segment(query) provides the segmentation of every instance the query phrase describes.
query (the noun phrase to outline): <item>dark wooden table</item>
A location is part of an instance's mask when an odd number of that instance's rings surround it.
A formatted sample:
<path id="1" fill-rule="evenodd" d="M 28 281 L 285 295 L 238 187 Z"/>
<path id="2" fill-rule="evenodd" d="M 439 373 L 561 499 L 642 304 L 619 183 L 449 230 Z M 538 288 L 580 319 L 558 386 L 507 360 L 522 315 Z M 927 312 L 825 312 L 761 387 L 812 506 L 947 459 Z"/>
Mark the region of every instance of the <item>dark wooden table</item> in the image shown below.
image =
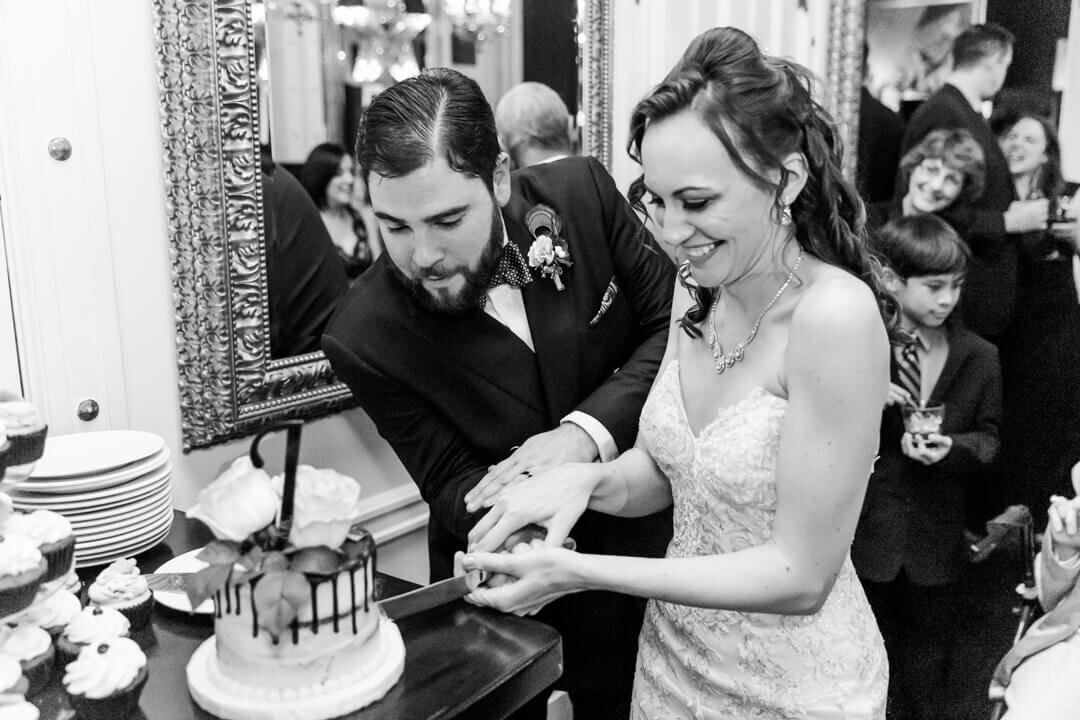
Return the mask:
<path id="1" fill-rule="evenodd" d="M 397 622 L 406 646 L 405 670 L 401 679 L 382 700 L 346 717 L 352 720 L 429 720 L 453 718 L 497 719 L 508 716 L 553 683 L 562 673 L 561 639 L 556 631 L 541 623 L 493 612 L 458 601 Z M 212 618 L 173 611 L 158 604 L 151 627 L 134 637 L 147 653 L 150 677 L 140 699 L 145 720 L 205 720 L 213 717 L 195 704 L 187 689 L 185 667 L 193 651 L 213 633 Z M 177 511 L 170 534 L 162 544 L 135 557 L 142 572 L 150 572 L 173 557 L 203 545 L 211 538 L 205 528 Z M 32 699 L 42 709 L 42 720 L 64 720 L 75 716 L 66 706 L 57 678 L 56 686 Z M 417 587 L 413 584 L 379 572 L 376 580 L 378 597 L 389 597 Z M 84 580 L 91 580 L 101 568 L 91 568 L 79 572 Z"/>

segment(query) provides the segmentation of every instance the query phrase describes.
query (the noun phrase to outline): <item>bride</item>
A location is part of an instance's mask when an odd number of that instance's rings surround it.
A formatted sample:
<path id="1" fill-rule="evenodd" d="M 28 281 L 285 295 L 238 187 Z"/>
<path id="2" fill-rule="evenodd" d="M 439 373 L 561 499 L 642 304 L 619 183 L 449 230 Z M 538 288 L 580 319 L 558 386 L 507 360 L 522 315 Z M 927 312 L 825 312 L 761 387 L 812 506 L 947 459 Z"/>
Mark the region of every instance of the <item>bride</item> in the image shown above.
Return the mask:
<path id="1" fill-rule="evenodd" d="M 848 555 L 874 456 L 890 377 L 886 323 L 893 307 L 880 298 L 863 238 L 863 209 L 852 187 L 841 178 L 835 128 L 808 91 L 809 72 L 788 61 L 763 55 L 749 35 L 724 27 L 697 37 L 663 83 L 638 104 L 632 116 L 630 151 L 644 171 L 629 195 L 636 201 L 647 195 L 667 246 L 684 262 L 665 359 L 641 415 L 638 446 L 609 463 L 563 465 L 510 486 L 485 482 L 466 497 L 469 508 L 492 508 L 473 530 L 463 567 L 504 574 L 515 581 L 474 591 L 469 600 L 519 614 L 531 613 L 565 593 L 598 588 L 651 598 L 640 635 L 632 718 L 883 718 L 888 667 L 882 641 Z M 584 555 L 559 547 L 586 508 L 624 517 L 649 514 L 673 504 L 675 534 L 664 559 Z M 512 532 L 533 521 L 549 529 L 545 546 L 492 554 Z"/>

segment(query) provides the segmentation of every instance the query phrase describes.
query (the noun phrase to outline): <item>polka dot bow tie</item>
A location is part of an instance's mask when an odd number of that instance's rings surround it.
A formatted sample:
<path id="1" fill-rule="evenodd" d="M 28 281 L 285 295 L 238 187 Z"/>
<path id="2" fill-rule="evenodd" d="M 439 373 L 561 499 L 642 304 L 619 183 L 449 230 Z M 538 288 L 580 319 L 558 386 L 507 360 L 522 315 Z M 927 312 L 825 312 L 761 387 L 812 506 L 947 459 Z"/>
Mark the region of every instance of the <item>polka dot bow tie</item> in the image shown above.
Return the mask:
<path id="1" fill-rule="evenodd" d="M 515 287 L 524 287 L 530 284 L 533 280 L 529 267 L 519 247 L 514 242 L 507 242 L 504 246 L 497 266 L 489 281 L 489 287 L 495 287 L 499 285 L 508 284 Z"/>

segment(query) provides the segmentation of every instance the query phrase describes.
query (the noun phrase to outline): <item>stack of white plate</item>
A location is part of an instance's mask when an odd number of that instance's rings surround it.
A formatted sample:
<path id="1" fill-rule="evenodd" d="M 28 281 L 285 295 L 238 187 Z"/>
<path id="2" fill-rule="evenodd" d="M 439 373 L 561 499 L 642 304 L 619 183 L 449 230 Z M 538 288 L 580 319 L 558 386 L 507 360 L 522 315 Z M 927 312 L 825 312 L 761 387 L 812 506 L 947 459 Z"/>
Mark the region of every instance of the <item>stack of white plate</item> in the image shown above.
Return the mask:
<path id="1" fill-rule="evenodd" d="M 103 431 L 47 437 L 43 457 L 38 460 L 30 477 L 9 492 L 17 509 L 28 512 L 46 508 L 64 515 L 72 524 L 76 536 L 75 567 L 100 565 L 147 550 L 163 540 L 169 531 L 173 516 L 171 500 L 171 467 L 164 439 L 155 434 L 137 431 Z"/>

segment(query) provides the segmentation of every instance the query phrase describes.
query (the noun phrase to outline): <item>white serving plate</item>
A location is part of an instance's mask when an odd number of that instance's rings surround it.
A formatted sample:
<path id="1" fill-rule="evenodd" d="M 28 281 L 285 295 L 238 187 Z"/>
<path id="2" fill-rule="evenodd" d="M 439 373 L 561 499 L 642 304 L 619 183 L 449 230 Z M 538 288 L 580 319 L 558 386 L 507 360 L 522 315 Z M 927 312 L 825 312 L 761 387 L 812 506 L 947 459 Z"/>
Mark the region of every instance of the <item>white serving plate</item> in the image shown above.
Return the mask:
<path id="1" fill-rule="evenodd" d="M 161 436 L 147 432 L 127 430 L 111 430 L 52 436 L 47 436 L 43 456 L 37 461 L 30 479 L 57 478 L 68 478 L 110 471 L 145 459 L 165 448 L 165 441 Z"/>
<path id="2" fill-rule="evenodd" d="M 118 519 L 139 514 L 148 508 L 155 506 L 164 498 L 171 495 L 171 486 L 167 484 L 149 494 L 125 500 L 98 508 L 82 511 L 65 511 L 61 513 L 75 528 L 90 528 L 113 522 Z"/>
<path id="3" fill-rule="evenodd" d="M 79 528 L 74 530 L 79 543 L 85 546 L 89 542 L 120 537 L 133 533 L 156 521 L 160 521 L 166 513 L 172 513 L 171 498 L 167 497 L 159 501 L 156 505 L 130 517 L 113 520 L 109 524 L 91 528 Z"/>
<path id="4" fill-rule="evenodd" d="M 168 463 L 170 454 L 167 448 L 162 449 L 148 457 L 114 470 L 103 473 L 97 473 L 74 478 L 64 479 L 26 480 L 18 485 L 18 490 L 23 493 L 46 494 L 52 495 L 79 492 L 83 492 L 115 486 L 154 471 Z"/>
<path id="5" fill-rule="evenodd" d="M 154 596 L 155 602 L 175 610 L 183 612 L 192 612 L 196 614 L 213 614 L 213 601 L 208 599 L 192 610 L 187 594 L 183 592 L 154 590 Z M 153 572 L 162 573 L 183 573 L 196 572 L 208 566 L 196 557 L 203 548 L 198 548 L 175 557 L 161 565 Z"/>
<path id="6" fill-rule="evenodd" d="M 106 551 L 112 546 L 123 546 L 137 543 L 142 537 L 156 533 L 164 526 L 171 524 L 172 515 L 170 507 L 167 514 L 163 513 L 132 523 L 127 528 L 118 528 L 116 533 L 101 537 L 86 538 L 76 535 L 76 553 L 86 555 Z"/>
<path id="7" fill-rule="evenodd" d="M 144 496 L 159 489 L 162 485 L 170 483 L 171 465 L 167 463 L 163 467 L 127 483 L 97 490 L 53 495 L 24 494 L 17 490 L 9 492 L 16 509 L 49 509 L 59 512 L 66 510 L 77 511 L 103 505 L 112 505 L 118 502 Z"/>
<path id="8" fill-rule="evenodd" d="M 162 530 L 154 534 L 140 538 L 129 545 L 118 545 L 103 551 L 98 551 L 82 553 L 76 548 L 75 564 L 76 568 L 89 567 L 108 564 L 116 560 L 136 555 L 155 546 L 163 540 L 168 534 L 172 522 L 167 522 Z"/>

